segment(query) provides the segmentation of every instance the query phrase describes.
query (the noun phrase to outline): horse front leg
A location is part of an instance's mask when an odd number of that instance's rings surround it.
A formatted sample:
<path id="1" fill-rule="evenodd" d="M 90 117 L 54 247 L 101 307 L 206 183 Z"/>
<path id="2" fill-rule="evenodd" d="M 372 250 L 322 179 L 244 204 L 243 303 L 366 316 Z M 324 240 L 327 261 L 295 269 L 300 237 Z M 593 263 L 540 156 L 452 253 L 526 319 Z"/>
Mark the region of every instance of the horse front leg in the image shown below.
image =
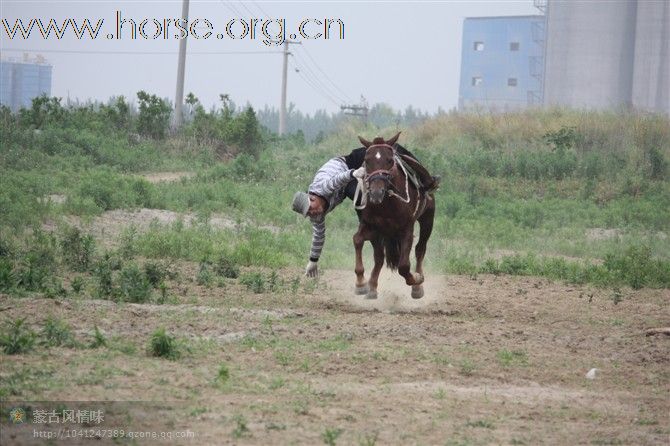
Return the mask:
<path id="1" fill-rule="evenodd" d="M 369 283 L 369 289 L 366 298 L 371 299 L 377 299 L 377 294 L 378 278 L 384 262 L 384 246 L 382 240 L 378 237 L 373 237 L 371 241 L 374 251 L 374 260 L 375 264 L 371 273 Z"/>
<path id="2" fill-rule="evenodd" d="M 355 250 L 355 271 L 356 277 L 355 294 L 361 295 L 367 293 L 369 289 L 364 276 L 364 267 L 362 257 L 362 250 L 365 240 L 369 238 L 369 231 L 363 223 L 360 223 L 358 230 L 353 237 L 353 242 Z"/>
<path id="3" fill-rule="evenodd" d="M 423 275 L 416 273 L 411 273 L 411 267 L 409 257 L 413 241 L 413 229 L 411 225 L 400 239 L 400 252 L 398 268 L 398 273 L 405 278 L 406 284 L 411 286 L 420 285 L 423 281 Z"/>

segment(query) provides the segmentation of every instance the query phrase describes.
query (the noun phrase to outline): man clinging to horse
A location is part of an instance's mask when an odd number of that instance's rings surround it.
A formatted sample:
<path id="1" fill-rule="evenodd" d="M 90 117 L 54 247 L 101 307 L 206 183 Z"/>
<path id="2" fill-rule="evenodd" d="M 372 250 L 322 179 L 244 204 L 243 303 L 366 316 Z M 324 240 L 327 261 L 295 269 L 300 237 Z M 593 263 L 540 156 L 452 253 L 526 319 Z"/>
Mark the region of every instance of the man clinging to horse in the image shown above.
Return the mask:
<path id="1" fill-rule="evenodd" d="M 361 147 L 352 151 L 349 155 L 332 158 L 317 171 L 313 180 L 308 189 L 308 193 L 298 192 L 294 195 L 293 210 L 310 219 L 313 227 L 313 233 L 309 259 L 305 273 L 309 277 L 318 277 L 318 263 L 325 241 L 326 230 L 325 221 L 326 214 L 330 212 L 347 197 L 353 200 L 359 178 L 361 181 L 365 175 L 365 169 L 362 167 L 367 147 Z M 439 177 L 433 177 L 424 169 L 417 169 L 417 175 L 424 193 L 432 193 L 439 185 Z M 415 156 L 397 143 L 400 132 L 388 141 L 399 154 L 408 156 L 415 160 Z"/>

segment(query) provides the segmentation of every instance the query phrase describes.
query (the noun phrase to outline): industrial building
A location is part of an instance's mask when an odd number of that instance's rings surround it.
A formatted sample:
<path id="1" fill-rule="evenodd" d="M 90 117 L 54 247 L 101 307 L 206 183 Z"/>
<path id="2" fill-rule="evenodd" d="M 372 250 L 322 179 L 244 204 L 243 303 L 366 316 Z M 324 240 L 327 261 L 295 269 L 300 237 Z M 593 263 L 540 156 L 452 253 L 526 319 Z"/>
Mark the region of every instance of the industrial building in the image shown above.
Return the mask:
<path id="1" fill-rule="evenodd" d="M 501 111 L 528 106 L 539 105 L 592 109 L 633 109 L 670 114 L 670 1 L 638 0 L 621 0 L 604 2 L 589 0 L 535 0 L 535 5 L 544 15 L 526 16 L 465 18 L 464 22 L 460 86 L 459 91 L 459 109 L 482 108 Z M 516 50 L 512 50 L 514 41 Z"/>
<path id="2" fill-rule="evenodd" d="M 543 62 L 544 40 L 544 16 L 540 15 L 524 16 L 482 17 L 465 18 L 463 28 L 462 53 L 459 95 L 459 109 L 483 108 L 504 111 L 542 103 Z"/>
<path id="3" fill-rule="evenodd" d="M 32 99 L 44 94 L 50 97 L 51 93 L 52 66 L 47 63 L 40 55 L 32 59 L 25 55 L 22 60 L 11 59 L 5 60 L 0 60 L 0 104 L 8 107 L 15 112 L 22 108 L 27 108 L 31 106 Z"/>
<path id="4" fill-rule="evenodd" d="M 549 1 L 546 8 L 547 30 L 544 103 L 548 105 L 558 105 L 579 108 L 613 109 L 625 107 L 670 114 L 670 1 L 624 0 L 610 2 L 584 1 Z"/>

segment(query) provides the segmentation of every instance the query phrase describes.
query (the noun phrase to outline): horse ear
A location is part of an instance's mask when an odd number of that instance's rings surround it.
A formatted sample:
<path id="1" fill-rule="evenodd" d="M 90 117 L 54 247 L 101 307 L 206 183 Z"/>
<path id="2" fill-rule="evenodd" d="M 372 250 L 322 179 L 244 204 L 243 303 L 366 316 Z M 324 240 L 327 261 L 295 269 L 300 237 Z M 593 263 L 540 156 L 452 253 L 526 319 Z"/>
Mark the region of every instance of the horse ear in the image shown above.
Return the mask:
<path id="1" fill-rule="evenodd" d="M 388 139 L 387 144 L 393 147 L 397 141 L 401 133 L 402 132 L 399 132 L 389 140 Z"/>
<path id="2" fill-rule="evenodd" d="M 363 144 L 364 147 L 368 148 L 368 147 L 373 144 L 369 141 L 368 141 L 360 136 L 358 136 L 359 141 Z"/>

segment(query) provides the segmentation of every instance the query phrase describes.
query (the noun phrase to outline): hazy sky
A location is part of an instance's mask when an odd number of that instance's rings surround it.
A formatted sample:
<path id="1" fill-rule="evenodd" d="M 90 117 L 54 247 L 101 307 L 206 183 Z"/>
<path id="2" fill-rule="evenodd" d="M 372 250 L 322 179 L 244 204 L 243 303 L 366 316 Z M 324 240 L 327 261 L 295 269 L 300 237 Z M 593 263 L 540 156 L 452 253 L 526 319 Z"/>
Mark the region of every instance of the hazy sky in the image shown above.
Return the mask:
<path id="1" fill-rule="evenodd" d="M 307 113 L 322 109 L 337 111 L 341 103 L 358 102 L 362 94 L 370 104 L 384 102 L 399 110 L 409 105 L 432 112 L 439 108 L 448 109 L 457 106 L 463 17 L 537 14 L 532 1 L 354 2 L 194 1 L 190 2 L 189 20 L 201 19 L 195 31 L 202 36 L 208 31 L 204 19 L 212 23 L 213 33 L 208 39 L 188 38 L 185 92 L 193 92 L 208 107 L 218 101 L 219 93 L 227 93 L 238 104 L 251 103 L 254 107 L 279 106 L 282 62 L 281 47 L 265 45 L 260 22 L 256 28 L 256 38 L 233 39 L 226 34 L 226 25 L 233 19 L 265 18 L 266 13 L 272 19 L 285 19 L 286 35 L 296 33 L 301 22 L 311 18 L 303 30 L 312 37 L 321 30 L 314 20 L 339 19 L 344 23 L 344 39 L 339 39 L 338 26 L 331 25 L 331 39 L 300 39 L 303 45 L 291 45 L 288 78 L 288 100 Z M 45 25 L 53 18 L 61 27 L 65 19 L 76 19 L 79 25 L 87 18 L 95 25 L 100 19 L 104 20 L 98 37 L 77 39 L 69 27 L 62 39 L 43 39 L 36 25 L 28 39 L 8 37 L 4 24 L 0 27 L 2 58 L 23 57 L 21 52 L 7 51 L 11 49 L 30 50 L 31 54 L 41 53 L 53 66 L 52 95 L 81 99 L 93 98 L 106 101 L 110 96 L 122 94 L 134 100 L 138 90 L 144 90 L 174 100 L 179 40 L 173 37 L 181 32 L 172 25 L 168 30 L 168 38 L 151 39 L 157 29 L 153 21 L 180 18 L 182 2 L 116 1 L 12 1 L 2 0 L 0 15 L 12 28 L 18 18 L 27 26 L 30 19 L 41 19 Z M 149 18 L 144 30 L 148 40 L 138 34 L 134 41 L 124 26 L 120 40 L 107 38 L 116 32 L 117 10 L 124 19 L 133 19 L 137 24 Z M 238 38 L 243 29 L 238 19 L 230 30 Z M 267 30 L 269 34 L 277 34 L 280 25 L 273 23 Z M 267 52 L 249 54 L 239 52 Z"/>

